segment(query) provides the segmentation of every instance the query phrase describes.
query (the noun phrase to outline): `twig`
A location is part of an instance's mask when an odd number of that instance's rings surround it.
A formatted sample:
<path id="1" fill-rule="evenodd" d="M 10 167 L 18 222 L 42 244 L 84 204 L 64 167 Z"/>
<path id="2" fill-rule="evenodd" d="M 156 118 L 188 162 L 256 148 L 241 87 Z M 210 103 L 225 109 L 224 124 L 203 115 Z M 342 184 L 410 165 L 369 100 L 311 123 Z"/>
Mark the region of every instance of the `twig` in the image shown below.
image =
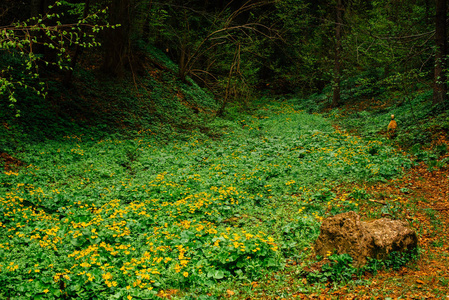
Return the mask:
<path id="1" fill-rule="evenodd" d="M 449 207 L 444 207 L 440 208 L 434 208 L 434 210 L 441 211 L 449 210 Z"/>
<path id="2" fill-rule="evenodd" d="M 424 36 L 433 35 L 435 31 L 436 30 L 433 30 L 428 32 L 417 34 L 405 36 L 377 36 L 373 34 L 369 34 L 373 37 L 377 39 L 384 40 L 396 40 L 409 39 L 413 39 L 420 38 Z"/>
<path id="3" fill-rule="evenodd" d="M 378 203 L 383 205 L 387 205 L 387 203 L 377 200 L 372 199 L 368 199 L 368 201 Z"/>

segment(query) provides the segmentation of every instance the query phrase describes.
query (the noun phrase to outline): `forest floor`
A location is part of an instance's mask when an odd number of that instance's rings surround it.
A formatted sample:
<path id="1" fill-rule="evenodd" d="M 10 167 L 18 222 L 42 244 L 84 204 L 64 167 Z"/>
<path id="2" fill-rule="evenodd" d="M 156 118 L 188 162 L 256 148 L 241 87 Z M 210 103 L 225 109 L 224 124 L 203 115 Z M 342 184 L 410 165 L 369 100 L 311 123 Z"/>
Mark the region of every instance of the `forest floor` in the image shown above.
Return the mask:
<path id="1" fill-rule="evenodd" d="M 370 199 L 371 203 L 361 206 L 359 213 L 365 217 L 379 214 L 380 208 L 388 202 L 387 196 L 400 199 L 402 211 L 398 211 L 396 216 L 409 221 L 418 234 L 418 244 L 421 252 L 418 260 L 402 267 L 399 271 L 391 270 L 383 270 L 375 274 L 366 274 L 363 279 L 371 283 L 364 285 L 345 285 L 336 290 L 326 289 L 311 295 L 297 294 L 296 297 L 300 299 L 327 299 L 331 298 L 342 299 L 449 299 L 449 167 L 433 169 L 422 163 L 408 170 L 404 176 L 382 183 L 378 183 L 364 188 L 376 199 Z M 438 143 L 449 145 L 449 143 L 444 137 L 440 137 Z M 439 159 L 447 158 L 449 154 L 447 154 Z M 344 187 L 339 193 L 345 192 Z"/>
<path id="2" fill-rule="evenodd" d="M 418 244 L 420 251 L 419 259 L 409 263 L 398 270 L 391 269 L 378 271 L 376 274 L 366 273 L 362 279 L 363 284 L 351 282 L 337 288 L 331 283 L 326 284 L 324 288 L 313 293 L 295 293 L 291 295 L 296 299 L 449 299 L 449 167 L 433 168 L 422 162 L 406 171 L 403 176 L 384 182 L 380 182 L 366 186 L 359 186 L 374 198 L 359 207 L 359 213 L 363 219 L 373 219 L 373 216 L 407 220 L 418 234 Z M 449 142 L 446 131 L 434 134 L 432 145 L 446 145 L 449 150 Z M 401 199 L 397 209 L 394 214 L 387 214 L 381 213 L 382 207 L 388 204 L 391 199 Z M 357 103 L 353 106 L 348 105 L 342 110 L 359 111 L 373 108 L 363 101 Z M 338 187 L 335 191 L 338 197 L 353 190 L 354 185 Z M 447 159 L 449 154 L 445 154 L 438 160 Z M 357 130 L 350 130 L 352 135 L 358 135 Z M 341 130 L 340 126 L 334 125 L 334 129 Z M 397 146 L 398 150 L 403 151 L 402 147 Z M 273 299 L 268 296 L 261 299 Z M 288 299 L 281 297 L 274 297 L 278 299 Z"/>
<path id="3" fill-rule="evenodd" d="M 30 145 L 16 158 L 6 153 L 0 153 L 4 169 L 0 174 L 0 205 L 5 208 L 0 225 L 17 234 L 0 231 L 0 256 L 11 263 L 0 271 L 0 299 L 22 294 L 26 297 L 59 298 L 63 292 L 68 299 L 110 298 L 113 292 L 118 297 L 155 299 L 449 299 L 449 170 L 447 165 L 434 170 L 423 163 L 416 164 L 388 143 L 367 141 L 342 131 L 320 116 L 303 113 L 284 103 L 260 108 L 258 115 L 232 120 L 216 120 L 215 127 L 223 129 L 222 140 L 208 139 L 196 132 L 188 135 L 174 134 L 160 138 L 151 131 L 141 132 L 133 139 L 93 139 L 79 135 L 67 136 L 62 140 Z M 311 247 L 319 232 L 320 223 L 325 217 L 350 210 L 358 211 L 364 220 L 387 217 L 409 221 L 418 234 L 420 257 L 397 270 L 380 270 L 375 274 L 354 275 L 347 283 L 309 282 L 306 262 L 315 263 Z M 173 250 L 161 254 L 155 252 L 154 257 L 167 257 L 155 263 L 158 273 L 151 273 L 150 289 L 141 284 L 138 272 L 121 271 L 122 264 L 132 264 L 146 252 L 168 247 Z M 101 260 L 111 265 L 108 272 L 95 267 L 98 254 L 88 250 L 106 243 L 114 244 L 116 249 L 101 252 Z M 176 262 L 185 256 L 189 256 L 181 273 Z M 242 263 L 241 269 L 235 271 L 229 257 Z M 233 242 L 246 235 L 245 249 Z M 82 265 L 74 256 L 84 254 Z M 264 234 L 260 240 L 251 238 L 257 234 Z M 266 244 L 265 254 L 256 254 Z M 54 244 L 48 245 L 41 242 L 50 239 Z M 34 234 L 41 225 L 41 235 Z M 18 282 L 19 275 L 28 281 Z M 401 166 L 412 166 L 408 169 L 401 171 Z M 242 277 L 232 276 L 231 270 Z M 218 239 L 224 246 L 215 245 Z M 52 238 L 57 231 L 59 239 Z"/>
<path id="4" fill-rule="evenodd" d="M 449 169 L 430 170 L 422 163 L 409 170 L 403 177 L 394 179 L 387 182 L 363 187 L 375 198 L 360 207 L 359 213 L 367 219 L 379 214 L 381 205 L 390 201 L 386 198 L 393 198 L 400 199 L 402 210 L 396 212 L 395 217 L 402 219 L 407 219 L 418 234 L 419 239 L 418 244 L 421 252 L 418 260 L 409 263 L 397 271 L 391 269 L 380 271 L 376 274 L 365 274 L 362 278 L 363 285 L 351 281 L 337 288 L 329 282 L 323 289 L 310 293 L 293 293 L 292 298 L 297 299 L 449 299 L 449 180 Z M 350 188 L 341 186 L 336 193 L 343 194 Z M 273 299 L 273 297 L 265 295 L 259 299 Z M 274 297 L 274 299 L 290 299 L 281 297 Z"/>
<path id="5" fill-rule="evenodd" d="M 447 299 L 449 294 L 449 172 L 448 168 L 431 171 L 423 163 L 409 170 L 405 176 L 388 182 L 375 185 L 367 189 L 374 195 L 379 195 L 380 199 L 385 193 L 400 196 L 403 207 L 408 207 L 403 213 L 403 217 L 409 220 L 419 236 L 419 246 L 422 252 L 420 257 L 416 262 L 403 267 L 398 271 L 382 271 L 375 275 L 367 275 L 371 285 L 352 287 L 345 286 L 332 294 L 345 299 L 371 299 L 375 297 L 382 299 L 388 298 L 395 299 Z M 371 206 L 361 207 L 361 213 L 379 208 Z"/>

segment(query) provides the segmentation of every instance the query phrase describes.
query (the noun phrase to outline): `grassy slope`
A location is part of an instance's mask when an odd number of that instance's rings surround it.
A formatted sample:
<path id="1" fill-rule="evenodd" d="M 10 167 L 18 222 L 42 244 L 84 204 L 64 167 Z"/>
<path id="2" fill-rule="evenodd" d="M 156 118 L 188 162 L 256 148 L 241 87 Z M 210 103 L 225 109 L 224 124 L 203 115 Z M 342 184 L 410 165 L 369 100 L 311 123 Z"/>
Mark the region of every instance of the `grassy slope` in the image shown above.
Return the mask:
<path id="1" fill-rule="evenodd" d="M 131 78 L 119 85 L 108 79 L 99 80 L 90 72 L 80 71 L 77 86 L 83 88 L 63 93 L 56 84 L 50 101 L 37 100 L 30 108 L 23 107 L 24 122 L 5 118 L 2 134 L 3 153 L 14 154 L 17 160 L 8 160 L 7 169 L 1 175 L 0 198 L 2 202 L 1 225 L 5 228 L 0 238 L 2 263 L 0 276 L 2 296 L 51 297 L 66 293 L 72 297 L 105 298 L 114 295 L 152 298 L 156 295 L 176 294 L 180 297 L 216 297 L 224 294 L 231 298 L 286 297 L 325 290 L 325 284 L 308 284 L 304 277 L 306 265 L 299 263 L 311 254 L 311 246 L 318 233 L 320 219 L 329 215 L 366 206 L 372 194 L 369 186 L 378 181 L 385 181 L 402 173 L 402 167 L 411 165 L 409 160 L 382 141 L 376 141 L 373 133 L 382 132 L 382 122 L 392 112 L 384 108 L 380 114 L 361 113 L 357 123 L 346 122 L 346 127 L 355 128 L 370 116 L 377 120 L 358 127 L 373 140 L 368 142 L 333 128 L 324 118 L 299 111 L 298 101 L 259 105 L 252 115 L 245 115 L 231 109 L 224 119 L 212 119 L 210 112 L 217 108 L 212 98 L 194 85 L 177 82 L 172 73 L 161 70 L 149 59 L 146 63 L 147 76 L 137 78 L 137 88 L 129 90 Z M 156 54 L 152 59 L 174 68 L 162 55 Z M 394 204 L 385 209 L 397 214 L 402 208 Z M 333 116 L 343 114 L 333 110 Z"/>
<path id="2" fill-rule="evenodd" d="M 393 141 L 397 147 L 410 150 L 414 153 L 425 149 L 429 150 L 449 139 L 449 123 L 448 104 L 444 103 L 437 105 L 432 104 L 432 90 L 428 87 L 416 82 L 411 86 L 404 87 L 398 84 L 386 84 L 380 75 L 372 75 L 373 71 L 362 73 L 359 77 L 351 78 L 343 82 L 342 95 L 343 103 L 339 108 L 329 109 L 331 90 L 329 86 L 320 94 L 315 94 L 305 99 L 298 99 L 298 103 L 307 111 L 311 113 L 324 113 L 339 125 L 353 133 L 365 138 L 373 138 L 386 137 L 386 131 L 391 115 L 395 115 L 395 119 L 398 124 L 397 136 Z M 444 154 L 441 149 L 434 149 L 439 155 Z"/>
<path id="3" fill-rule="evenodd" d="M 282 269 L 286 259 L 298 261 L 310 255 L 311 246 L 318 233 L 320 219 L 330 214 L 357 209 L 362 191 L 354 190 L 352 194 L 337 197 L 332 191 L 335 186 L 347 182 L 368 182 L 387 179 L 400 173 L 409 160 L 380 142 L 368 143 L 335 129 L 324 119 L 295 110 L 293 106 L 284 102 L 260 106 L 254 115 L 244 115 L 235 120 L 217 119 L 208 125 L 223 136 L 221 140 L 214 140 L 197 130 L 188 135 L 174 132 L 167 138 L 149 130 L 143 130 L 131 139 L 109 137 L 101 139 L 72 135 L 60 141 L 47 141 L 26 145 L 18 157 L 27 167 L 2 173 L 1 199 L 3 210 L 1 221 L 4 228 L 1 238 L 1 256 L 9 264 L 2 264 L 1 285 L 9 288 L 1 291 L 3 296 L 59 295 L 61 285 L 68 296 L 85 298 L 117 296 L 150 297 L 167 290 L 185 289 L 184 296 L 211 293 L 220 296 L 229 281 L 245 290 L 244 282 L 260 279 L 264 271 Z M 303 284 L 304 289 L 313 288 Z"/>
<path id="4" fill-rule="evenodd" d="M 185 83 L 178 80 L 175 74 L 176 66 L 164 55 L 156 49 L 148 48 L 140 56 L 142 67 L 134 74 L 128 73 L 121 79 L 108 77 L 98 69 L 98 58 L 94 56 L 90 57 L 94 62 L 85 61 L 75 72 L 72 87 L 62 86 L 60 75 L 47 74 L 45 79 L 48 89 L 48 95 L 45 99 L 36 95 L 30 90 L 16 90 L 19 101 L 12 110 L 5 101 L 0 102 L 0 149 L 0 153 L 8 153 L 20 150 L 21 144 L 37 142 L 47 139 L 59 140 L 74 133 L 95 138 L 101 138 L 112 134 L 123 135 L 134 135 L 142 129 L 156 131 L 165 137 L 174 131 L 182 133 L 183 129 L 188 131 L 194 128 L 205 130 L 204 122 L 211 118 L 211 113 L 217 109 L 218 105 L 212 95 L 201 88 L 189 79 Z M 19 110 L 21 117 L 14 118 L 14 110 Z"/>

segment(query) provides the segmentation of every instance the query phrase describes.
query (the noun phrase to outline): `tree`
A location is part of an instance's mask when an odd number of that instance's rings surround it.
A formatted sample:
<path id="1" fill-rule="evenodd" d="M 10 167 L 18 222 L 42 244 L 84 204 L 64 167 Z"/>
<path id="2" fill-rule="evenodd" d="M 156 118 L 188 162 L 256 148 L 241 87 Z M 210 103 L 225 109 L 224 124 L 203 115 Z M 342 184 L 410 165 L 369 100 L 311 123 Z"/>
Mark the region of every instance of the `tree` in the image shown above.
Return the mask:
<path id="1" fill-rule="evenodd" d="M 447 32 L 446 28 L 447 26 L 446 22 L 447 12 L 447 0 L 436 0 L 435 19 L 435 43 L 436 47 L 435 58 L 434 83 L 433 94 L 433 100 L 434 104 L 444 102 L 447 97 L 447 86 L 445 70 L 446 68 L 447 44 Z"/>
<path id="2" fill-rule="evenodd" d="M 244 98 L 245 90 L 251 80 L 256 77 L 261 61 L 268 58 L 260 56 L 261 50 L 256 48 L 261 44 L 261 40 L 271 40 L 279 38 L 278 33 L 262 21 L 262 11 L 266 15 L 267 11 L 262 9 L 273 3 L 270 1 L 257 0 L 235 1 L 223 1 L 221 6 L 208 1 L 185 1 L 173 0 L 164 2 L 155 3 L 151 8 L 150 17 L 151 22 L 149 30 L 153 35 L 150 41 L 166 52 L 177 64 L 177 73 L 179 80 L 189 83 L 188 76 L 202 85 L 214 91 L 219 97 L 220 107 L 219 112 L 223 112 L 228 102 L 234 98 Z"/>
<path id="3" fill-rule="evenodd" d="M 44 66 L 53 66 L 61 70 L 71 69 L 69 64 L 71 57 L 68 50 L 73 44 L 84 48 L 99 46 L 94 35 L 104 28 L 113 28 L 109 24 L 101 25 L 96 22 L 100 14 L 104 14 L 107 10 L 101 10 L 80 18 L 74 22 L 64 23 L 64 10 L 61 1 L 52 1 L 55 3 L 46 8 L 42 8 L 47 2 L 43 0 L 33 0 L 31 10 L 31 18 L 23 20 L 7 25 L 0 26 L 0 50 L 2 54 L 0 61 L 0 92 L 3 101 L 8 99 L 12 108 L 17 101 L 15 91 L 19 88 L 32 89 L 39 95 L 45 95 L 44 83 L 39 80 L 39 67 Z M 54 53 L 54 55 L 45 55 L 45 53 Z M 85 28 L 90 29 L 87 34 Z M 9 62 L 14 61 L 14 66 Z"/>
<path id="4" fill-rule="evenodd" d="M 76 65 L 79 56 L 82 51 L 83 46 L 82 48 L 78 43 L 75 48 L 74 54 L 71 60 L 70 65 L 70 69 L 68 70 L 64 79 L 64 85 L 69 85 L 71 81 L 73 73 L 73 71 Z M 90 0 L 86 0 L 84 5 L 83 14 L 83 19 L 86 19 L 89 14 L 90 4 Z M 85 27 L 83 27 L 81 32 L 84 36 L 85 31 Z M 81 39 L 82 41 L 82 36 Z"/>
<path id="5" fill-rule="evenodd" d="M 341 41 L 342 34 L 343 16 L 342 18 L 344 8 L 341 0 L 337 0 L 336 11 L 335 35 L 335 48 L 334 71 L 333 93 L 332 104 L 335 107 L 340 104 L 340 94 L 341 72 L 341 46 L 342 42 Z"/>
<path id="6" fill-rule="evenodd" d="M 103 44 L 104 58 L 102 69 L 107 73 L 111 74 L 114 76 L 120 77 L 124 75 L 125 66 L 128 56 L 127 56 L 130 49 L 130 26 L 131 22 L 130 9 L 131 0 L 111 0 L 111 3 L 109 7 L 109 24 L 119 24 L 119 28 L 111 28 L 106 30 Z"/>

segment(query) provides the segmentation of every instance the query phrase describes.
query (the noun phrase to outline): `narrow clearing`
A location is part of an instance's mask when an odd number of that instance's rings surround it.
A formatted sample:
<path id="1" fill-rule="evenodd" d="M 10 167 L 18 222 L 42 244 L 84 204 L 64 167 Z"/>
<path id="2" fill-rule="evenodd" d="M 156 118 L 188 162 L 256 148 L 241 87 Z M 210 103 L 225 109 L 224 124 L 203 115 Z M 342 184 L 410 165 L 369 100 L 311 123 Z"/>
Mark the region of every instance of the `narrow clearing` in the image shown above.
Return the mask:
<path id="1" fill-rule="evenodd" d="M 6 156 L 6 167 L 0 175 L 0 286 L 9 287 L 1 291 L 0 297 L 8 299 L 50 299 L 64 297 L 70 299 L 158 299 L 162 298 L 203 299 L 288 299 L 296 297 L 346 297 L 416 295 L 435 297 L 443 295 L 448 287 L 447 261 L 448 179 L 444 170 L 428 172 L 424 166 L 413 167 L 404 177 L 402 171 L 412 165 L 410 159 L 383 141 L 366 141 L 332 127 L 329 121 L 319 116 L 306 114 L 284 102 L 263 106 L 251 116 L 230 120 L 216 119 L 211 125 L 214 136 L 222 136 L 219 141 L 199 132 L 177 133 L 162 137 L 150 131 L 140 132 L 130 139 L 111 138 L 99 139 L 74 135 L 64 139 L 26 146 L 21 153 Z M 312 246 L 319 233 L 320 224 L 325 217 L 350 210 L 357 211 L 367 218 L 379 218 L 383 215 L 409 220 L 418 232 L 423 253 L 421 259 L 396 272 L 388 271 L 350 281 L 344 288 L 339 284 L 309 282 L 304 271 L 313 255 Z"/>

